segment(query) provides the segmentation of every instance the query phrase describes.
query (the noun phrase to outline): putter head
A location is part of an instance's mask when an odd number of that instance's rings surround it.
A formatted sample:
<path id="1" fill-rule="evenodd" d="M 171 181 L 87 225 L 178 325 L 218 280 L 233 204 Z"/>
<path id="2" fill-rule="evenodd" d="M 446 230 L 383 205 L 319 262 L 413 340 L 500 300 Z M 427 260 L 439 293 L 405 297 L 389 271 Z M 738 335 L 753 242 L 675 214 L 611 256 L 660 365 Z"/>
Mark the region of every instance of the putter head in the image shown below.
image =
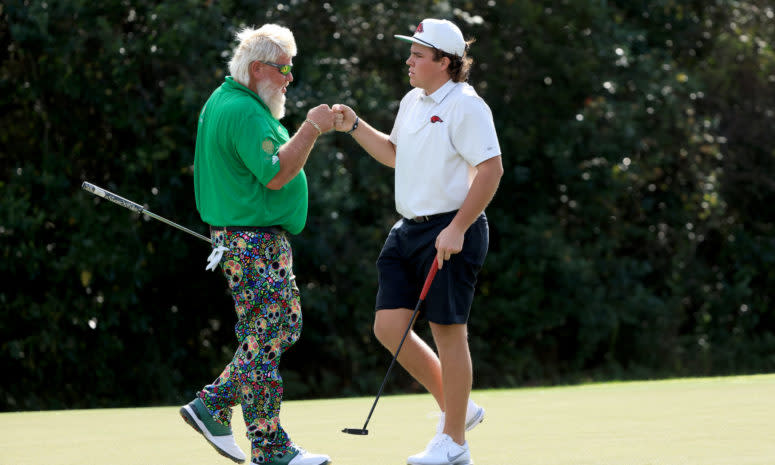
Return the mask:
<path id="1" fill-rule="evenodd" d="M 355 428 L 345 428 L 341 431 L 344 433 L 355 435 L 368 435 L 368 431 L 367 429 Z"/>

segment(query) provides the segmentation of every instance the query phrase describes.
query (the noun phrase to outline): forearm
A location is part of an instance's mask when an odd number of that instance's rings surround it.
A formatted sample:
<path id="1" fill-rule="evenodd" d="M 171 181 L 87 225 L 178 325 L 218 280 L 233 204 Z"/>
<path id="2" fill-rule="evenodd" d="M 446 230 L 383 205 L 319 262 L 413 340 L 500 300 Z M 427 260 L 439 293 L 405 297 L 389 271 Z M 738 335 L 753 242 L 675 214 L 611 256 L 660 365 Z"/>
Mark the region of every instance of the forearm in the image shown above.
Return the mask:
<path id="1" fill-rule="evenodd" d="M 486 161 L 477 166 L 477 173 L 474 179 L 467 195 L 461 207 L 455 217 L 452 221 L 451 225 L 461 231 L 466 231 L 475 220 L 484 210 L 493 198 L 498 188 L 503 172 L 501 157 L 497 156 Z"/>
<path id="2" fill-rule="evenodd" d="M 280 171 L 267 184 L 267 188 L 275 190 L 280 189 L 298 174 L 306 163 L 312 148 L 319 134 L 316 128 L 308 122 L 304 122 L 299 128 L 292 138 L 279 149 L 278 154 L 280 166 Z"/>
<path id="3" fill-rule="evenodd" d="M 380 163 L 394 169 L 396 156 L 395 146 L 390 141 L 388 135 L 377 130 L 361 119 L 360 118 L 358 126 L 351 134 L 358 144 L 371 156 Z"/>

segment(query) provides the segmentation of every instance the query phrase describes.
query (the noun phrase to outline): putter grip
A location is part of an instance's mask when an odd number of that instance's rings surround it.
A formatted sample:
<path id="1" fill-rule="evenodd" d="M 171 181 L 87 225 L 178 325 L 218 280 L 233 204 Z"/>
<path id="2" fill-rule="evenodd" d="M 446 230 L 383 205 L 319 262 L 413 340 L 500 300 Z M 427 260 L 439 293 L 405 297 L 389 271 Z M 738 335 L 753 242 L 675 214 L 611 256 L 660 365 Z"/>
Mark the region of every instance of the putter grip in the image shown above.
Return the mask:
<path id="1" fill-rule="evenodd" d="M 438 262 L 435 256 L 428 274 L 425 281 L 419 300 L 424 300 L 426 296 L 437 271 L 438 271 Z"/>
<path id="2" fill-rule="evenodd" d="M 84 181 L 81 188 L 95 195 L 106 199 L 112 202 L 129 209 L 138 213 L 143 213 L 144 207 L 140 205 L 90 183 Z"/>

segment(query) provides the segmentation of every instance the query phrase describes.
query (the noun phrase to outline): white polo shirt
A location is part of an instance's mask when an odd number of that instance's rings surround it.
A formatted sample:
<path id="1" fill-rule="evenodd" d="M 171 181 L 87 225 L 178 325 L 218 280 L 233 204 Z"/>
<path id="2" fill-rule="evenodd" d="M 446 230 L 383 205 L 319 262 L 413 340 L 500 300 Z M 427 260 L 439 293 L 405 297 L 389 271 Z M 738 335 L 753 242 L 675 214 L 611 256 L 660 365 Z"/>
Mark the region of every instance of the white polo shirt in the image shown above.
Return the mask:
<path id="1" fill-rule="evenodd" d="M 423 89 L 416 88 L 407 93 L 401 101 L 399 109 L 389 140 L 396 146 L 395 191 L 396 211 L 406 218 L 443 213 L 459 209 L 467 195 L 476 172 L 475 166 L 488 159 L 501 154 L 491 112 L 488 106 L 478 95 L 472 86 L 466 83 L 456 83 L 450 80 L 428 97 Z"/>

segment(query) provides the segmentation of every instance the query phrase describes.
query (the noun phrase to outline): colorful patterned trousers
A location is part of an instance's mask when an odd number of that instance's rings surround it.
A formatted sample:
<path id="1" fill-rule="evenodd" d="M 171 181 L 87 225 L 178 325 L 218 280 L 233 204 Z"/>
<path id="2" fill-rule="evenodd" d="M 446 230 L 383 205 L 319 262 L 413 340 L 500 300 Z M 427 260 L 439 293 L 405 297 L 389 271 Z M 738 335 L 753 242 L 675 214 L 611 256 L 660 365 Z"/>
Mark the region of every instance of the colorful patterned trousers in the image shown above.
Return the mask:
<path id="1" fill-rule="evenodd" d="M 278 369 L 282 353 L 298 340 L 302 327 L 302 318 L 298 288 L 292 272 L 292 251 L 286 235 L 266 232 L 230 231 L 213 231 L 212 236 L 214 247 L 221 245 L 230 248 L 222 257 L 221 266 L 230 287 L 238 319 L 235 330 L 239 346 L 232 360 L 214 382 L 206 386 L 197 394 L 217 421 L 230 427 L 232 407 L 241 404 L 248 437 L 252 446 L 252 462 L 258 464 L 269 462 L 287 452 L 292 443 L 280 424 L 279 415 L 283 392 L 283 384 Z"/>

